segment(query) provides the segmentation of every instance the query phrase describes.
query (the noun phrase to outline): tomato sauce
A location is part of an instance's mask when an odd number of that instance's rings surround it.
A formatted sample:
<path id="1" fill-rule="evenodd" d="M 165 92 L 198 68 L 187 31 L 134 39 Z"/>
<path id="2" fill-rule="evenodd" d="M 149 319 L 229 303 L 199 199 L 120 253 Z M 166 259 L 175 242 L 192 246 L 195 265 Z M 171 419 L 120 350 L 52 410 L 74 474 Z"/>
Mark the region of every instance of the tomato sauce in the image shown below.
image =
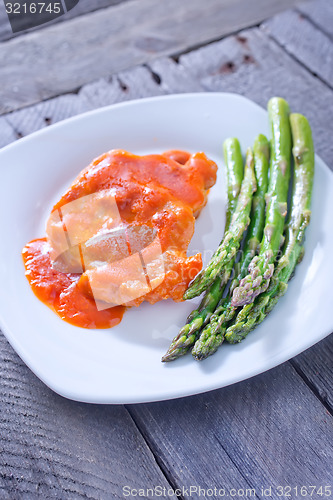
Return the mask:
<path id="1" fill-rule="evenodd" d="M 22 254 L 24 263 L 26 270 L 26 276 L 35 295 L 40 300 L 60 316 L 60 318 L 76 326 L 93 329 L 94 328 L 104 329 L 113 327 L 119 324 L 126 309 L 124 306 L 118 306 L 99 311 L 96 306 L 94 299 L 83 293 L 77 285 L 77 283 L 81 275 L 72 273 L 61 273 L 52 269 L 48 244 L 45 238 L 33 240 L 24 247 Z"/>
<path id="2" fill-rule="evenodd" d="M 191 154 L 183 151 L 170 151 L 160 155 L 137 156 L 122 150 L 114 150 L 100 156 L 81 172 L 72 185 L 53 208 L 46 226 L 47 238 L 34 240 L 25 246 L 22 253 L 28 281 L 35 295 L 64 320 L 76 326 L 87 328 L 110 328 L 120 323 L 127 306 L 137 306 L 145 300 L 152 303 L 169 298 L 180 302 L 189 283 L 202 268 L 201 254 L 187 257 L 187 247 L 193 235 L 195 218 L 206 203 L 208 192 L 216 179 L 216 164 L 207 158 L 204 153 Z M 156 241 L 149 246 L 146 239 L 140 250 L 137 228 L 145 228 L 140 238 L 151 234 L 156 235 Z M 163 257 L 163 264 L 159 267 L 156 247 Z M 114 246 L 111 236 L 115 230 L 119 235 Z M 126 261 L 126 266 L 121 267 L 121 263 Z M 104 306 L 98 308 L 96 302 Z M 149 254 L 148 262 L 144 261 Z"/>

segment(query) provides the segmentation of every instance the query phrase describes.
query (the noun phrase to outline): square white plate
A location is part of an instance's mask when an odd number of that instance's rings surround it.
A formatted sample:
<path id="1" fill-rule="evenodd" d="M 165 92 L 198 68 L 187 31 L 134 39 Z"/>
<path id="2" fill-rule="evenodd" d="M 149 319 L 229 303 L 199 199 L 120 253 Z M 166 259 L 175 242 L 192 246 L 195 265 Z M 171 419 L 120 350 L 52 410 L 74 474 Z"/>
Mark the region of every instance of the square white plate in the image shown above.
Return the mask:
<path id="1" fill-rule="evenodd" d="M 111 148 L 122 148 L 138 154 L 143 154 L 171 149 L 184 149 L 192 152 L 203 151 L 219 165 L 218 181 L 210 193 L 208 203 L 199 218 L 189 252 L 202 251 L 207 260 L 218 244 L 224 229 L 225 189 L 222 149 L 223 140 L 231 136 L 239 137 L 244 152 L 260 132 L 268 134 L 267 112 L 239 95 L 215 93 L 168 96 L 134 101 L 101 109 L 67 120 L 24 138 L 0 151 L 1 176 L 0 189 L 1 236 L 0 259 L 0 313 L 2 330 L 18 354 L 38 377 L 59 394 L 75 400 L 99 403 L 130 403 L 154 401 L 190 395 L 226 386 L 272 368 L 304 350 L 325 337 L 333 330 L 332 295 L 333 271 L 333 236 L 331 220 L 333 212 L 333 177 L 327 166 L 317 157 L 311 223 L 306 235 L 306 253 L 287 292 L 268 319 L 237 346 L 223 345 L 215 355 L 201 363 L 194 361 L 190 354 L 170 364 L 162 364 L 160 358 L 198 300 L 179 304 L 168 300 L 154 305 L 145 304 L 127 311 L 121 324 L 111 330 L 85 330 L 67 324 L 34 296 L 25 277 L 21 254 L 22 247 L 31 239 L 45 236 L 45 222 L 52 206 L 80 171 L 95 157 Z"/>

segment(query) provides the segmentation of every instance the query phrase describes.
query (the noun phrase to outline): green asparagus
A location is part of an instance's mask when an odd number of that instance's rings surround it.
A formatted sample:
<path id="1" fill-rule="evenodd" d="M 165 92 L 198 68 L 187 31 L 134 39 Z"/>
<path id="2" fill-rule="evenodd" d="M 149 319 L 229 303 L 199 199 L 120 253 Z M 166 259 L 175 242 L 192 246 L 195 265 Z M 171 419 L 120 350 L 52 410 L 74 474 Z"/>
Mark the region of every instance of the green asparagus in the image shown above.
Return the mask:
<path id="1" fill-rule="evenodd" d="M 162 362 L 172 361 L 187 353 L 189 349 L 193 346 L 198 337 L 200 330 L 209 320 L 223 294 L 224 288 L 230 276 L 234 260 L 229 262 L 223 280 L 218 276 L 206 292 L 198 308 L 191 313 L 187 319 L 187 323 L 182 328 L 172 342 L 166 354 L 162 358 Z M 230 225 L 231 219 L 236 207 L 236 203 L 243 178 L 243 161 L 239 143 L 237 139 L 227 139 L 224 144 L 224 154 L 227 173 L 227 192 L 228 198 L 226 214 L 225 234 L 228 230 Z"/>
<path id="2" fill-rule="evenodd" d="M 186 291 L 184 295 L 184 299 L 190 299 L 199 295 L 213 283 L 217 276 L 223 277 L 226 268 L 228 268 L 228 263 L 234 259 L 239 248 L 243 235 L 249 224 L 250 220 L 250 212 L 253 194 L 256 189 L 256 184 L 253 163 L 253 154 L 251 148 L 248 148 L 244 176 L 235 211 L 231 221 L 229 230 L 226 232 L 222 241 L 205 269 L 200 272 Z"/>
<path id="3" fill-rule="evenodd" d="M 226 340 L 231 343 L 241 342 L 251 330 L 263 321 L 276 304 L 281 296 L 285 294 L 288 287 L 288 282 L 292 275 L 298 262 L 302 259 L 304 251 L 303 243 L 305 230 L 310 221 L 311 210 L 310 212 L 314 170 L 314 150 L 310 125 L 305 117 L 299 114 L 291 114 L 290 120 L 293 142 L 294 171 L 293 192 L 291 202 L 291 208 L 286 233 L 286 239 L 283 250 L 283 254 L 275 270 L 273 277 L 267 291 L 257 298 L 255 302 L 244 307 L 239 313 L 233 325 L 228 328 L 225 335 Z"/>
<path id="4" fill-rule="evenodd" d="M 262 238 L 265 216 L 265 195 L 267 191 L 268 179 L 269 153 L 269 143 L 265 136 L 260 134 L 256 139 L 254 145 L 254 165 L 257 189 L 253 197 L 251 212 L 251 222 L 249 226 L 240 260 L 238 264 L 239 271 L 231 285 L 228 297 L 221 300 L 213 315 L 211 316 L 210 321 L 203 330 L 192 351 L 192 355 L 198 360 L 202 360 L 216 352 L 218 348 L 222 343 L 224 339 L 224 334 L 228 323 L 233 317 L 237 309 L 231 305 L 231 294 L 233 289 L 246 274 L 249 263 L 253 257 L 258 251 L 259 244 Z"/>
<path id="5" fill-rule="evenodd" d="M 289 119 L 289 106 L 285 100 L 275 97 L 270 100 L 268 104 L 269 117 L 272 131 L 272 151 L 270 169 L 270 180 L 266 199 L 267 205 L 265 227 L 259 255 L 254 257 L 250 262 L 248 270 L 249 274 L 243 278 L 233 292 L 232 305 L 236 307 L 251 303 L 255 298 L 266 290 L 274 271 L 274 263 L 283 240 L 283 233 L 285 217 L 287 213 L 287 202 L 290 174 L 291 135 Z"/>
<path id="6" fill-rule="evenodd" d="M 240 279 L 246 275 L 249 263 L 260 248 L 260 243 L 262 238 L 265 215 L 265 196 L 267 191 L 268 181 L 268 173 L 270 149 L 268 140 L 263 134 L 259 134 L 255 140 L 253 149 L 254 157 L 254 165 L 257 189 L 253 196 L 250 219 L 250 223 L 244 244 L 241 258 L 237 266 L 239 270 L 234 279 L 231 285 L 231 292 L 239 283 Z"/>
<path id="7" fill-rule="evenodd" d="M 234 138 L 230 138 L 225 141 L 223 146 L 225 162 L 227 166 L 227 192 L 228 200 L 226 214 L 226 220 L 225 227 L 229 228 L 232 216 L 235 210 L 243 176 L 243 162 L 241 148 L 238 139 Z"/>

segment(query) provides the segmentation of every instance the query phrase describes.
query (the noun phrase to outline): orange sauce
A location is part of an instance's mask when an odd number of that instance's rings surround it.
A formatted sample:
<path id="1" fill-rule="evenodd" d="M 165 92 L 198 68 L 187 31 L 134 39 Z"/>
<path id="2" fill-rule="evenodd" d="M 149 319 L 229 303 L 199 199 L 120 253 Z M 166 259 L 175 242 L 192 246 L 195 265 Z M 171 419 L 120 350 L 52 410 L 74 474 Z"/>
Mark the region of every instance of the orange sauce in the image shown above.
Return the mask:
<path id="1" fill-rule="evenodd" d="M 133 301 L 126 301 L 127 306 L 137 306 L 144 300 L 153 303 L 168 297 L 180 302 L 189 283 L 200 270 L 202 266 L 201 254 L 197 254 L 188 258 L 186 254 L 188 245 L 193 235 L 195 217 L 205 205 L 209 188 L 215 183 L 217 166 L 202 153 L 192 155 L 183 151 L 170 151 L 160 155 L 137 156 L 120 150 L 115 150 L 104 154 L 95 160 L 79 174 L 71 186 L 54 207 L 47 226 L 48 239 L 33 240 L 25 246 L 22 253 L 27 277 L 34 294 L 64 320 L 76 326 L 87 328 L 110 328 L 120 323 L 126 307 L 122 305 L 98 310 L 89 285 L 101 277 L 97 275 L 101 268 L 89 269 L 83 266 L 79 274 L 76 267 L 74 272 L 59 272 L 65 270 L 56 267 L 50 256 L 57 243 L 56 238 L 63 233 L 58 219 L 52 216 L 60 210 L 63 218 L 63 225 L 68 236 L 68 223 L 81 217 L 81 225 L 101 209 L 101 205 L 89 205 L 83 217 L 79 208 L 76 213 L 71 212 L 65 222 L 65 213 L 63 209 L 69 203 L 94 193 L 102 193 L 109 189 L 114 194 L 119 212 L 119 226 L 133 227 L 143 225 L 153 228 L 157 233 L 163 254 L 165 270 L 165 278 L 156 288 L 141 296 L 133 296 Z M 112 301 L 103 302 L 107 307 Z M 54 236 L 50 238 L 50 230 Z"/>
<path id="2" fill-rule="evenodd" d="M 26 270 L 26 275 L 32 289 L 37 298 L 47 305 L 65 321 L 76 326 L 87 328 L 96 328 L 103 329 L 113 327 L 120 323 L 127 307 L 119 306 L 99 311 L 97 308 L 93 299 L 86 295 L 77 287 L 77 283 L 81 275 L 72 273 L 61 273 L 52 269 L 47 240 L 44 238 L 33 240 L 24 247 L 22 254 L 24 263 Z"/>

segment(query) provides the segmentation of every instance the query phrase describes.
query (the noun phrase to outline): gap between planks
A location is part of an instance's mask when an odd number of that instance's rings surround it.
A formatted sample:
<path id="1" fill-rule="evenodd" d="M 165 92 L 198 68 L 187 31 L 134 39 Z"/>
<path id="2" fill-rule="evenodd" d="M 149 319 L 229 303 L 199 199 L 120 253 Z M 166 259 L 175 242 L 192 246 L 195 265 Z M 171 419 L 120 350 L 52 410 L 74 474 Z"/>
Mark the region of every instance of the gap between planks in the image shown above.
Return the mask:
<path id="1" fill-rule="evenodd" d="M 158 467 L 160 468 L 161 472 L 174 491 L 178 490 L 180 487 L 175 480 L 170 471 L 166 467 L 164 462 L 156 451 L 155 447 L 144 430 L 140 425 L 139 421 L 135 417 L 135 415 L 131 409 L 131 405 L 124 405 L 124 407 L 132 421 L 135 426 L 142 437 L 154 458 Z M 182 495 L 177 494 L 176 498 L 180 500 L 186 500 Z"/>
<path id="2" fill-rule="evenodd" d="M 306 18 L 312 22 L 314 26 L 320 30 L 333 40 L 333 5 L 332 1 L 328 0 L 313 0 L 302 3 L 297 6 L 297 11 L 299 12 Z"/>
<path id="3" fill-rule="evenodd" d="M 277 15 L 263 23 L 260 28 L 295 60 L 309 71 L 331 89 L 333 89 L 333 43 L 331 39 L 313 24 L 310 18 L 305 18 L 295 10 L 291 10 Z"/>

